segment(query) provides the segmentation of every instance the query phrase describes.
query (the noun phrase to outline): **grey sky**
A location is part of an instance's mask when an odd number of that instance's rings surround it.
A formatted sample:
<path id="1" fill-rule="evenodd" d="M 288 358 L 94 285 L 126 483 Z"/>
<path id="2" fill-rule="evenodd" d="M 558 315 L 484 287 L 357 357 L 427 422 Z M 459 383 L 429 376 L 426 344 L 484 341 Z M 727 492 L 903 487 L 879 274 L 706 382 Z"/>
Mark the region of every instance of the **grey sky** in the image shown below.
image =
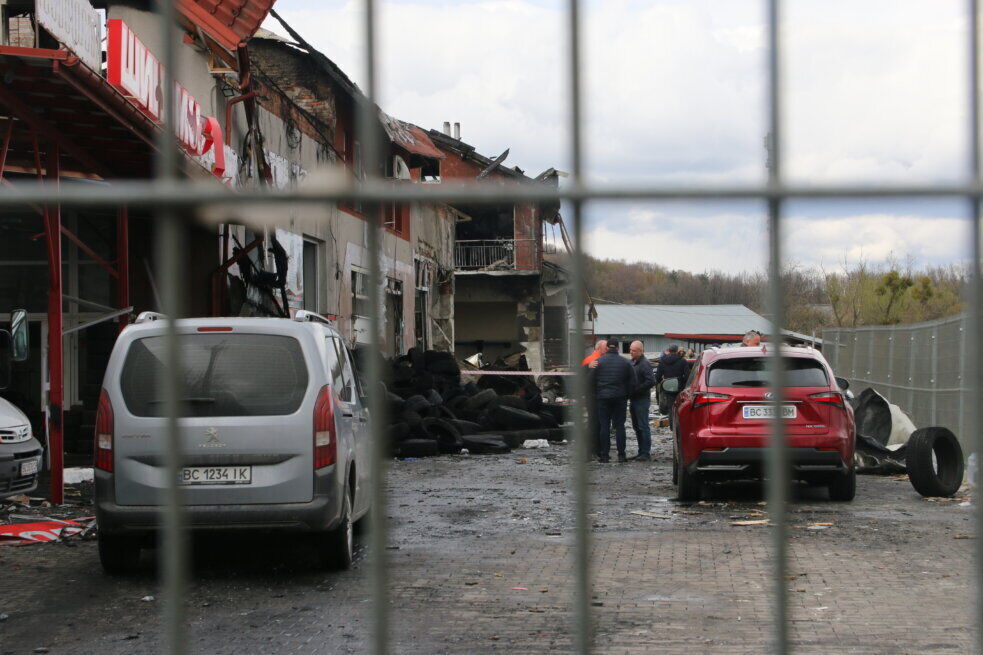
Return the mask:
<path id="1" fill-rule="evenodd" d="M 808 183 L 836 182 L 960 180 L 966 174 L 965 27 L 960 0 L 911 0 L 823 1 L 790 0 L 786 3 L 785 160 L 788 177 Z M 595 181 L 730 183 L 761 181 L 764 175 L 764 62 L 763 2 L 748 0 L 591 0 L 585 13 L 586 153 L 589 173 Z M 380 102 L 387 112 L 430 129 L 446 120 L 462 122 L 462 137 L 490 156 L 511 147 L 508 163 L 532 173 L 567 166 L 564 3 L 551 0 L 391 0 L 380 4 Z M 665 204 L 613 203 L 590 207 L 588 249 L 596 255 L 650 261 L 693 271 L 758 269 L 764 265 L 763 213 L 757 203 Z M 909 253 L 922 263 L 945 264 L 965 259 L 968 251 L 965 212 L 958 202 L 897 201 L 796 203 L 789 206 L 788 244 L 791 258 L 807 265 L 833 267 L 861 256 L 876 262 Z M 279 13 L 358 81 L 362 77 L 360 4 L 355 0 L 278 0 Z"/>

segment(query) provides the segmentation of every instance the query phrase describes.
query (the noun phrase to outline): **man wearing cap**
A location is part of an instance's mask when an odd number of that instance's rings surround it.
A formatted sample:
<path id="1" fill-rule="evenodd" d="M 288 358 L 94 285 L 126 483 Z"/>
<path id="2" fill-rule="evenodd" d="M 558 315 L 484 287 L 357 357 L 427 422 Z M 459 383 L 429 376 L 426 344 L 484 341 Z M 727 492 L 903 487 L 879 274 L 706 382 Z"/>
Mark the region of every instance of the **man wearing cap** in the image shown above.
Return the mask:
<path id="1" fill-rule="evenodd" d="M 626 429 L 627 403 L 634 390 L 635 384 L 635 372 L 629 361 L 621 356 L 618 351 L 619 342 L 613 338 L 607 340 L 607 352 L 596 361 L 595 367 L 598 428 L 598 462 L 610 462 L 610 438 L 612 423 L 614 426 L 619 462 L 627 462 L 626 449 Z"/>

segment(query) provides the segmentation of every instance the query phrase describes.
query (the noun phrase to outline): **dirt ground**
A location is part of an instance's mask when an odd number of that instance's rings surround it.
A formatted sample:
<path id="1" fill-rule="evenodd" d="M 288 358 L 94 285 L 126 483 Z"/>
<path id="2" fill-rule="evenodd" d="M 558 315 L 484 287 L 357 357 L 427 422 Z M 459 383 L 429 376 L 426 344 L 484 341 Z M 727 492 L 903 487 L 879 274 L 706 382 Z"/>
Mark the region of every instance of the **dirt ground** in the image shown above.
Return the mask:
<path id="1" fill-rule="evenodd" d="M 388 550 L 392 653 L 545 653 L 571 650 L 572 534 L 570 445 L 493 456 L 456 456 L 393 462 L 389 479 L 391 536 Z M 762 653 L 769 642 L 771 566 L 768 525 L 734 526 L 733 521 L 764 519 L 760 484 L 720 484 L 702 504 L 678 504 L 670 480 L 668 432 L 656 432 L 652 463 L 591 464 L 593 617 L 597 653 Z M 963 653 L 971 650 L 973 605 L 970 507 L 921 499 L 904 478 L 862 477 L 854 503 L 830 503 L 822 489 L 797 488 L 791 511 L 789 579 L 791 634 L 796 653 Z M 196 539 L 193 577 L 188 595 L 189 653 L 360 653 L 368 651 L 369 598 L 364 550 L 352 571 L 328 574 L 314 569 L 308 543 L 295 535 L 262 535 Z M 94 542 L 70 540 L 66 543 L 0 548 L 0 653 L 145 653 L 161 651 L 159 590 L 151 551 L 145 552 L 145 570 L 129 578 L 109 578 L 100 571 Z"/>

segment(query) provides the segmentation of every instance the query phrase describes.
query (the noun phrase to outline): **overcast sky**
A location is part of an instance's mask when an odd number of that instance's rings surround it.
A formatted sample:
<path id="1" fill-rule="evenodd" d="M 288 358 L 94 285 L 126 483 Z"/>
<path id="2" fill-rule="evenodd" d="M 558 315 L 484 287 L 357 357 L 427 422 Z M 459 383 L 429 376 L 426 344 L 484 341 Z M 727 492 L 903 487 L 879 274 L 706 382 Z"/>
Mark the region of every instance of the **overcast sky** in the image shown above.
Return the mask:
<path id="1" fill-rule="evenodd" d="M 785 4 L 785 174 L 800 183 L 961 181 L 966 174 L 966 42 L 963 0 L 788 0 Z M 584 13 L 585 111 L 586 164 L 596 182 L 733 183 L 763 181 L 765 166 L 764 2 L 745 0 L 590 0 Z M 380 3 L 380 105 L 390 114 L 428 128 L 440 128 L 443 121 L 462 122 L 462 138 L 490 157 L 510 148 L 508 162 L 533 175 L 550 167 L 568 167 L 565 3 L 554 0 L 388 0 Z M 589 207 L 587 249 L 596 256 L 648 261 L 688 271 L 755 271 L 765 266 L 764 211 L 758 203 L 609 203 Z M 805 266 L 833 268 L 863 257 L 876 264 L 894 256 L 913 255 L 920 264 L 949 264 L 968 256 L 968 225 L 964 206 L 957 201 L 886 201 L 799 202 L 788 205 L 788 256 Z M 279 0 L 275 8 L 291 25 L 359 82 L 363 77 L 361 2 L 342 0 Z M 265 26 L 283 33 L 272 18 Z"/>

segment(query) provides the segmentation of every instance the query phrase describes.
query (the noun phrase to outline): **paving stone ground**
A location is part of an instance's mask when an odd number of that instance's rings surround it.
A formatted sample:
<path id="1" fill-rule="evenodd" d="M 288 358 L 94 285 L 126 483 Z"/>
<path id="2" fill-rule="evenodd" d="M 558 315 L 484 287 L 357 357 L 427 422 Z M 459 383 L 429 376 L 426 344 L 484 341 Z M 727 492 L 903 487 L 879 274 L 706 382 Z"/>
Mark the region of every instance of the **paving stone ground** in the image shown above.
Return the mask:
<path id="1" fill-rule="evenodd" d="M 551 653 L 571 651 L 573 572 L 569 446 L 564 445 L 497 456 L 449 457 L 393 463 L 389 484 L 391 528 L 389 559 L 392 653 Z M 593 609 L 596 653 L 767 653 L 771 620 L 771 559 L 768 526 L 731 526 L 733 520 L 760 518 L 762 488 L 753 484 L 720 485 L 703 504 L 677 504 L 669 478 L 668 434 L 656 434 L 656 462 L 591 465 Z M 876 654 L 966 653 L 972 648 L 972 510 L 955 502 L 927 502 L 904 479 L 865 477 L 861 478 L 855 503 L 830 503 L 822 490 L 798 487 L 790 516 L 790 632 L 795 652 Z M 334 575 L 313 570 L 308 543 L 289 535 L 198 539 L 188 605 L 188 644 L 190 653 L 368 653 L 370 603 L 364 550 L 352 571 Z M 102 575 L 93 542 L 0 548 L 0 638 L 0 653 L 30 653 L 41 647 L 52 653 L 161 653 L 159 589 L 149 551 L 143 572 L 122 580 Z"/>

